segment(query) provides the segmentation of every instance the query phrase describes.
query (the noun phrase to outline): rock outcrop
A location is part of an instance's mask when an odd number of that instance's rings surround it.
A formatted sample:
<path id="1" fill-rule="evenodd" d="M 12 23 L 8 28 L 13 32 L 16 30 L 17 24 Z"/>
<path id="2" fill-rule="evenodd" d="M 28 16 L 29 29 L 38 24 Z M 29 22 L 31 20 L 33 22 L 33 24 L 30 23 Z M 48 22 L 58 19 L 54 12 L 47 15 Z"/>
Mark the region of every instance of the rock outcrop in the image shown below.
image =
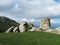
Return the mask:
<path id="1" fill-rule="evenodd" d="M 22 22 L 19 26 L 19 27 L 20 32 L 26 32 L 27 30 L 27 24 L 28 26 L 27 22 Z"/>
<path id="2" fill-rule="evenodd" d="M 60 34 L 60 28 L 52 29 L 51 30 L 51 26 L 50 19 L 48 18 L 46 18 L 42 20 L 41 23 L 40 28 L 36 28 L 32 23 L 28 23 L 24 21 L 25 22 L 19 23 L 21 24 L 17 27 L 13 27 L 15 26 L 10 27 L 6 32 L 5 30 L 5 33 L 14 32 L 21 32 L 34 31 L 40 31 L 53 33 Z"/>
<path id="3" fill-rule="evenodd" d="M 14 32 L 20 32 L 18 28 L 19 27 L 15 27 L 13 31 Z"/>
<path id="4" fill-rule="evenodd" d="M 29 31 L 36 31 L 38 29 L 36 27 L 32 27 Z"/>
<path id="5" fill-rule="evenodd" d="M 48 29 L 43 32 L 52 32 L 53 29 Z"/>
<path id="6" fill-rule="evenodd" d="M 2 16 L 0 16 L 0 32 L 3 33 L 4 32 L 12 26 L 15 26 L 13 27 L 19 26 L 19 23 L 12 19 Z"/>
<path id="7" fill-rule="evenodd" d="M 31 29 L 33 28 L 31 27 L 35 26 L 31 23 L 28 23 L 28 28 Z"/>
<path id="8" fill-rule="evenodd" d="M 51 26 L 50 19 L 48 18 L 46 18 L 42 20 L 41 23 L 39 30 L 40 29 L 43 31 L 45 31 L 51 28 Z"/>
<path id="9" fill-rule="evenodd" d="M 28 24 L 29 31 L 36 31 L 38 29 L 31 23 Z"/>
<path id="10" fill-rule="evenodd" d="M 14 26 L 12 26 L 6 31 L 4 32 L 6 33 L 13 32 Z"/>
<path id="11" fill-rule="evenodd" d="M 60 34 L 60 27 L 56 28 L 56 29 L 52 31 L 52 33 L 59 34 Z"/>

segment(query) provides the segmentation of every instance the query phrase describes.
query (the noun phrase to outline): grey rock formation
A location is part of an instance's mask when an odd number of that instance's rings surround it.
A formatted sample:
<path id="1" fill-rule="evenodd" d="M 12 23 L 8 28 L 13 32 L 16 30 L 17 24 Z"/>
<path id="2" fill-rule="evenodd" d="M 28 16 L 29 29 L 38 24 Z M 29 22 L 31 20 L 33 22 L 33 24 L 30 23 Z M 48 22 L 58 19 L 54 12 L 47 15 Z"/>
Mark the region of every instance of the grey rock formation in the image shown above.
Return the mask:
<path id="1" fill-rule="evenodd" d="M 48 29 L 43 32 L 52 32 L 53 29 Z"/>
<path id="2" fill-rule="evenodd" d="M 27 30 L 27 22 L 22 22 L 19 26 L 19 28 L 20 32 L 26 32 Z"/>
<path id="3" fill-rule="evenodd" d="M 14 32 L 19 32 L 18 27 L 15 27 L 13 31 Z"/>
<path id="4" fill-rule="evenodd" d="M 28 28 L 31 29 L 33 28 L 31 27 L 35 26 L 31 23 L 28 23 Z"/>
<path id="5" fill-rule="evenodd" d="M 8 33 L 12 31 L 13 33 L 14 26 L 12 26 L 6 31 L 4 32 L 7 33 Z"/>
<path id="6" fill-rule="evenodd" d="M 50 19 L 48 18 L 46 18 L 42 20 L 41 23 L 40 28 L 38 28 L 42 30 L 45 31 L 51 28 L 51 26 Z"/>
<path id="7" fill-rule="evenodd" d="M 29 31 L 36 31 L 38 29 L 36 27 L 32 27 Z"/>
<path id="8" fill-rule="evenodd" d="M 42 31 L 47 32 L 51 32 L 51 31 L 54 32 L 54 31 L 52 31 L 51 27 L 50 19 L 48 18 L 46 18 L 42 20 L 41 23 L 40 27 L 38 28 L 35 27 L 32 23 L 28 23 L 24 21 L 25 22 L 20 23 L 19 27 L 15 27 L 14 29 L 14 26 L 10 27 L 5 33 L 8 33 L 12 31 L 14 32 L 27 32 L 27 28 L 29 31 Z M 56 31 L 57 30 L 59 29 L 54 30 Z M 12 30 L 12 29 L 13 29 L 14 30 Z"/>
<path id="9" fill-rule="evenodd" d="M 29 30 L 30 31 L 41 31 L 37 29 L 39 28 L 37 28 L 31 23 L 28 24 Z"/>
<path id="10" fill-rule="evenodd" d="M 56 28 L 56 29 L 52 31 L 52 33 L 59 34 L 60 34 L 60 27 Z"/>

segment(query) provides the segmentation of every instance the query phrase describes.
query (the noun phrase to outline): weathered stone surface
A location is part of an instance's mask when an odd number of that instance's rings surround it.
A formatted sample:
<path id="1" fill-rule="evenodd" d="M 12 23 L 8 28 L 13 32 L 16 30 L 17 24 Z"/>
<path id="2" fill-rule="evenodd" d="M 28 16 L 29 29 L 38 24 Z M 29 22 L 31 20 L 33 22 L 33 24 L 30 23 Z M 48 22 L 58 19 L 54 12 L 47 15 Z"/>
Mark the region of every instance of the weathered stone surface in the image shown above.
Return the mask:
<path id="1" fill-rule="evenodd" d="M 27 30 L 27 22 L 22 22 L 19 26 L 19 28 L 20 32 L 26 32 Z"/>
<path id="2" fill-rule="evenodd" d="M 13 33 L 14 26 L 12 26 L 6 31 L 4 32 L 7 33 L 8 33 L 12 31 Z"/>
<path id="3" fill-rule="evenodd" d="M 36 27 L 31 27 L 33 28 L 29 30 L 31 31 L 36 31 L 38 29 Z"/>
<path id="4" fill-rule="evenodd" d="M 51 27 L 50 19 L 48 18 L 46 18 L 41 21 L 40 29 L 44 31 L 50 29 Z"/>
<path id="5" fill-rule="evenodd" d="M 52 32 L 52 29 L 48 29 L 43 32 Z"/>
<path id="6" fill-rule="evenodd" d="M 56 29 L 52 31 L 52 33 L 59 34 L 60 34 L 60 27 L 56 28 Z"/>
<path id="7" fill-rule="evenodd" d="M 35 26 L 31 23 L 28 23 L 28 28 L 31 29 L 33 28 L 31 27 Z"/>
<path id="8" fill-rule="evenodd" d="M 18 27 L 15 27 L 13 31 L 14 32 L 19 32 Z"/>

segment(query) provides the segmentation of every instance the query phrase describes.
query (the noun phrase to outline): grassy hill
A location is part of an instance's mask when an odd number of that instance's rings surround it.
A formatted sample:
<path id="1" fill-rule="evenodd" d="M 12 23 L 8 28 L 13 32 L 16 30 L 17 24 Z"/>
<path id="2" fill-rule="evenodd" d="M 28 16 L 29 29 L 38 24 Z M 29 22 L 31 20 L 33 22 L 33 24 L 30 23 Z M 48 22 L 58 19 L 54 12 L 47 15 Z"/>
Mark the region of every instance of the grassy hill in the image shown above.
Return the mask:
<path id="1" fill-rule="evenodd" d="M 0 45 L 60 45 L 60 35 L 53 34 L 42 32 L 27 32 L 23 33 L 7 33 L 9 34 L 4 33 L 0 33 Z"/>
<path id="2" fill-rule="evenodd" d="M 1 16 L 0 17 L 0 32 L 4 32 L 5 31 L 12 26 L 18 26 L 20 24 L 15 21 L 11 19 Z"/>

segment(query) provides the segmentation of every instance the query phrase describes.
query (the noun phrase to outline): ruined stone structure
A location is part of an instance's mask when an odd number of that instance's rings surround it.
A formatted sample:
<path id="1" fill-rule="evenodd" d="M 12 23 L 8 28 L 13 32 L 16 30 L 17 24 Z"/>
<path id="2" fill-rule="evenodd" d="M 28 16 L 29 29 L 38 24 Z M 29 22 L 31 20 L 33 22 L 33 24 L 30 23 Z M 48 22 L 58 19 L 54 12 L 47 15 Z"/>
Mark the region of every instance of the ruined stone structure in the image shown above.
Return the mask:
<path id="1" fill-rule="evenodd" d="M 19 26 L 19 27 L 20 32 L 26 32 L 27 30 L 27 24 L 28 26 L 27 22 L 22 22 Z"/>
<path id="2" fill-rule="evenodd" d="M 48 18 L 46 18 L 41 21 L 40 29 L 44 31 L 50 29 L 51 27 L 50 19 Z"/>

